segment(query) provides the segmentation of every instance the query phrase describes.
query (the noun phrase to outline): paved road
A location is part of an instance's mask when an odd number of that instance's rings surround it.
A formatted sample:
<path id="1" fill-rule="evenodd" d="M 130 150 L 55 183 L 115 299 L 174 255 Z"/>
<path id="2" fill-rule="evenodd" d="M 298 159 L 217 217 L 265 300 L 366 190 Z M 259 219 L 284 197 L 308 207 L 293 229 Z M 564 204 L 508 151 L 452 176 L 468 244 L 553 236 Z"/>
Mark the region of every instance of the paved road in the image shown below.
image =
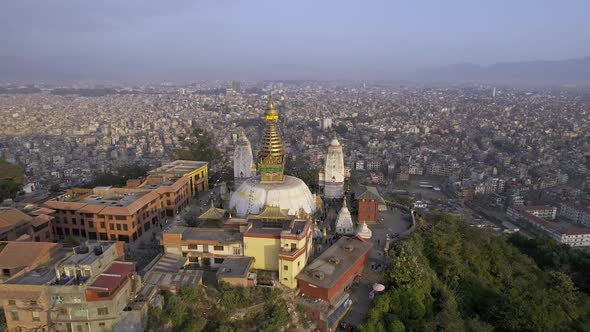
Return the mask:
<path id="1" fill-rule="evenodd" d="M 384 220 L 378 224 L 368 225 L 374 234 L 372 239 L 374 246 L 370 253 L 369 260 L 366 265 L 360 282 L 352 287 L 350 296 L 353 302 L 352 308 L 343 319 L 342 322 L 356 326 L 364 321 L 372 301 L 369 297 L 370 292 L 373 284 L 382 280 L 383 272 L 389 263 L 389 259 L 385 254 L 383 250 L 387 234 L 402 233 L 410 228 L 411 224 L 411 218 L 409 214 L 403 212 L 398 209 L 380 212 L 378 216 Z M 371 267 L 376 266 L 380 264 L 381 268 L 376 270 Z"/>

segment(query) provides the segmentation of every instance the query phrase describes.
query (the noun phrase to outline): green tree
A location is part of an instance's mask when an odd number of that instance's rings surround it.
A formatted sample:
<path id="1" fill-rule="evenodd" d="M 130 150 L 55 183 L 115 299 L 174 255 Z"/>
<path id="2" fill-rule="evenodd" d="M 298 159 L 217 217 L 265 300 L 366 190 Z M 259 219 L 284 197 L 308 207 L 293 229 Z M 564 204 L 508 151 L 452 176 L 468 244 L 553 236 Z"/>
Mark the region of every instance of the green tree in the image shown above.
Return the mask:
<path id="1" fill-rule="evenodd" d="M 15 198 L 18 192 L 21 190 L 23 181 L 23 173 L 21 169 L 16 165 L 12 164 L 0 159 L 0 202 L 8 198 Z"/>
<path id="2" fill-rule="evenodd" d="M 187 314 L 187 308 L 185 304 L 184 304 L 179 296 L 173 295 L 175 296 L 170 296 L 166 298 L 165 303 L 164 309 L 165 317 L 176 327 L 182 326 L 186 318 Z"/>
<path id="3" fill-rule="evenodd" d="M 218 163 L 221 159 L 221 153 L 216 147 L 212 140 L 212 137 L 206 129 L 199 128 L 195 128 L 190 134 L 184 137 L 180 137 L 180 141 L 181 147 L 175 151 L 176 158 L 186 160 L 208 161 L 212 165 Z"/>

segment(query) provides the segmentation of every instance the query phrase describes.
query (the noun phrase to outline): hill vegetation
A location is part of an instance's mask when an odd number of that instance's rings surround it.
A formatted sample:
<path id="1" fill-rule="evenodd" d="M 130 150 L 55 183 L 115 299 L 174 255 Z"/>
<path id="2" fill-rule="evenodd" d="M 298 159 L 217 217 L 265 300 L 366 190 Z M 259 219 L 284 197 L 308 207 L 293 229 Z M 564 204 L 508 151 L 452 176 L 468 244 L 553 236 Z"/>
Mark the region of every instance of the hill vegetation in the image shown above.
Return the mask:
<path id="1" fill-rule="evenodd" d="M 361 331 L 576 331 L 590 331 L 590 298 L 582 281 L 574 283 L 568 274 L 579 267 L 569 259 L 580 259 L 563 247 L 557 253 L 557 259 L 549 253 L 554 249 L 536 249 L 537 244 L 517 238 L 510 240 L 487 231 L 468 227 L 449 215 L 433 214 L 426 217 L 426 223 L 411 236 L 401 242 L 389 253 L 392 259 L 392 267 L 386 275 L 387 290 L 376 297 L 366 320 L 360 327 Z"/>
<path id="2" fill-rule="evenodd" d="M 16 165 L 10 163 L 4 160 L 0 159 L 0 202 L 8 198 L 14 198 L 20 190 L 22 186 L 23 180 L 23 173 L 21 169 Z"/>
<path id="3" fill-rule="evenodd" d="M 207 331 L 222 331 L 226 332 L 249 331 L 263 331 L 267 332 L 276 331 L 289 325 L 291 317 L 287 309 L 287 304 L 278 289 L 256 287 L 252 288 L 234 287 L 222 282 L 218 290 L 207 287 L 196 288 L 187 286 L 180 287 L 178 294 L 165 294 L 162 307 L 153 306 L 149 308 L 148 317 L 149 317 L 147 331 L 188 331 L 192 332 Z"/>

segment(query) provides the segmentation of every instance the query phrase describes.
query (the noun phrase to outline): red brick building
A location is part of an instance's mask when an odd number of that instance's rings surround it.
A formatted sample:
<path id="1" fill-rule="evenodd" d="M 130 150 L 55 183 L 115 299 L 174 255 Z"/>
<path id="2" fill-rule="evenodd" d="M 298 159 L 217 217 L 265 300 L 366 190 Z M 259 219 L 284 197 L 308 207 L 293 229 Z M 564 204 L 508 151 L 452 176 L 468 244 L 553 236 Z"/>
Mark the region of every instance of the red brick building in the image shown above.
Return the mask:
<path id="1" fill-rule="evenodd" d="M 372 247 L 372 243 L 362 241 L 356 238 L 348 237 L 343 237 L 308 265 L 297 277 L 300 291 L 305 296 L 301 299 L 301 303 L 305 308 L 309 318 L 313 319 L 322 330 L 327 331 L 333 328 L 344 315 L 351 304 L 346 291 L 352 284 L 357 276 L 361 275 L 367 262 L 369 253 Z M 309 297 L 320 301 L 315 300 L 309 301 Z"/>
<path id="2" fill-rule="evenodd" d="M 358 207 L 358 221 L 359 223 L 364 221 L 369 223 L 377 221 L 377 212 L 386 208 L 384 199 L 380 195 L 375 187 L 366 186 L 366 191 L 357 197 Z"/>

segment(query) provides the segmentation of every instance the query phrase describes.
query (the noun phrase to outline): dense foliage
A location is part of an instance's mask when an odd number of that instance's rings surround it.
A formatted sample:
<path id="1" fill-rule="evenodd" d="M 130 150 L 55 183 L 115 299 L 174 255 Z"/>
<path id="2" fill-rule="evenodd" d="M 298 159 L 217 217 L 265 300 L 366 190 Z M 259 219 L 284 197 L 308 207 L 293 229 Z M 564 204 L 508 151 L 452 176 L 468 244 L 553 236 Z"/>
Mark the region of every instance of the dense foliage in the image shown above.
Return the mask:
<path id="1" fill-rule="evenodd" d="M 88 185 L 89 187 L 104 186 L 115 186 L 120 187 L 126 185 L 126 181 L 130 179 L 135 179 L 146 176 L 149 169 L 149 167 L 144 165 L 138 164 L 129 164 L 120 167 L 114 172 L 95 172 L 93 175 L 93 180 Z"/>
<path id="2" fill-rule="evenodd" d="M 391 250 L 392 266 L 386 277 L 387 291 L 376 297 L 368 315 L 367 321 L 360 326 L 361 331 L 493 331 L 590 331 L 590 301 L 588 295 L 577 290 L 569 276 L 561 271 L 540 269 L 531 258 L 521 252 L 504 238 L 483 230 L 468 227 L 447 215 L 429 215 L 425 226 Z"/>
<path id="3" fill-rule="evenodd" d="M 509 239 L 510 243 L 535 260 L 536 264 L 543 270 L 553 270 L 565 273 L 569 275 L 577 288 L 585 293 L 590 294 L 590 255 L 583 251 L 578 249 L 574 249 L 566 245 L 560 244 L 550 238 L 542 236 L 532 239 L 528 239 L 518 234 L 514 234 Z"/>
<path id="4" fill-rule="evenodd" d="M 184 137 L 180 137 L 180 141 L 181 147 L 175 151 L 176 158 L 186 160 L 206 161 L 212 164 L 214 164 L 221 160 L 221 153 L 215 146 L 209 133 L 206 129 L 199 128 L 195 128 L 190 134 Z"/>
<path id="5" fill-rule="evenodd" d="M 279 296 L 280 292 L 276 289 L 264 288 L 252 288 L 234 287 L 224 283 L 220 283 L 219 292 L 210 293 L 204 288 L 197 288 L 185 286 L 180 287 L 176 295 L 168 294 L 164 297 L 164 303 L 162 307 L 153 306 L 149 308 L 148 317 L 148 331 L 225 331 L 229 332 L 246 330 L 276 331 L 286 326 L 289 320 L 286 302 Z"/>
<path id="6" fill-rule="evenodd" d="M 23 180 L 23 174 L 21 169 L 17 166 L 0 159 L 0 202 L 8 198 L 14 198 L 21 188 Z"/>

